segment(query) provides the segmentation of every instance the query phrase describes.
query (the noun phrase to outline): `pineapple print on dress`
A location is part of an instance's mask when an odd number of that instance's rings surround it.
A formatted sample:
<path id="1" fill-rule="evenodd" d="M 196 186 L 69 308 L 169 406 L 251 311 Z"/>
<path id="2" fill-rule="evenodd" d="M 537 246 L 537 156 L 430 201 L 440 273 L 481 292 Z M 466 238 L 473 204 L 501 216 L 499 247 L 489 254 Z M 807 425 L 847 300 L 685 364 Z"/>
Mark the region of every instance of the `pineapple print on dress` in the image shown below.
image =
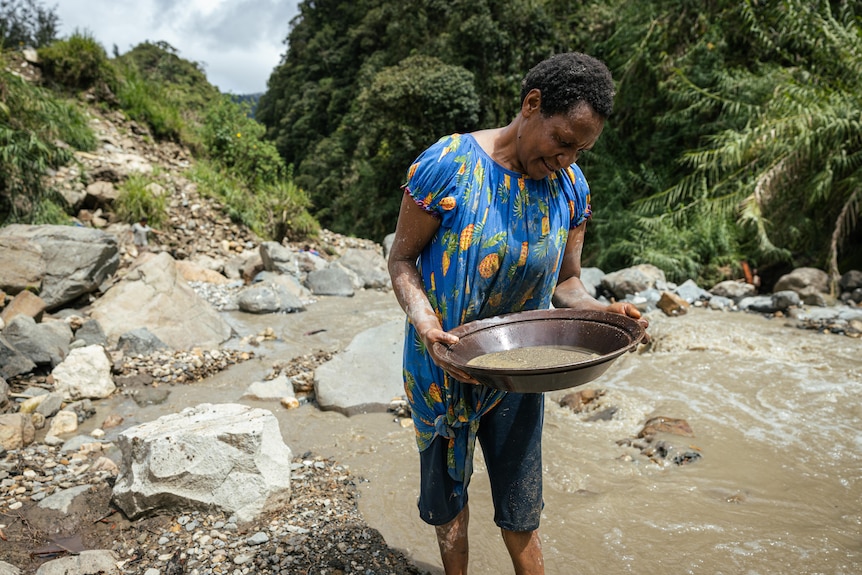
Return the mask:
<path id="1" fill-rule="evenodd" d="M 492 253 L 485 256 L 479 264 L 479 272 L 481 277 L 487 279 L 494 275 L 500 269 L 500 256 L 496 253 Z"/>

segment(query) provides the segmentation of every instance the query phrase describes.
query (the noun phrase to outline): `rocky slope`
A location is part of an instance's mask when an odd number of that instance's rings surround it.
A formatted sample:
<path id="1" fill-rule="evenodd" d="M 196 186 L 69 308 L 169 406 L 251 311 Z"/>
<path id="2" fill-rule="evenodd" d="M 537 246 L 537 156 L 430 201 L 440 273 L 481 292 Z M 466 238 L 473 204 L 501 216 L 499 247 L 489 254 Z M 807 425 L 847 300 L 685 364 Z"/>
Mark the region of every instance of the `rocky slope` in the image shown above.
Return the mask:
<path id="1" fill-rule="evenodd" d="M 66 561 L 64 573 L 87 573 L 84 550 L 104 550 L 118 573 L 177 574 L 286 572 L 291 573 L 365 573 L 420 574 L 402 554 L 389 548 L 379 533 L 364 523 L 356 505 L 356 477 L 337 463 L 309 453 L 293 460 L 293 496 L 288 508 L 276 510 L 250 524 L 237 525 L 234 519 L 217 514 L 164 512 L 142 520 L 130 521 L 110 504 L 111 488 L 118 472 L 116 451 L 94 442 L 66 448 L 37 441 L 22 449 L 0 453 L 0 573 L 34 573 L 48 561 Z M 76 210 L 79 225 L 97 227 L 117 236 L 122 261 L 114 279 L 122 278 L 139 255 L 131 242 L 128 222 L 119 222 L 111 207 L 117 184 L 134 172 L 150 173 L 157 182 L 153 191 L 168 195 L 168 219 L 151 249 L 169 252 L 176 260 L 220 260 L 256 250 L 261 240 L 248 230 L 231 222 L 218 202 L 204 196 L 184 174 L 193 161 L 188 151 L 174 144 L 154 144 L 145 129 L 116 112 L 103 113 L 93 109 L 91 122 L 101 144 L 95 153 L 77 153 L 78 165 L 66 166 L 49 177 Z M 380 249 L 374 242 L 340 236 L 326 230 L 300 247 L 317 250 L 323 257 L 333 257 L 349 247 Z M 153 371 L 171 365 L 174 353 L 153 362 L 130 357 L 117 371 L 118 380 L 131 376 L 151 382 L 156 381 Z M 160 385 L 186 383 L 243 360 L 240 354 L 221 354 L 216 361 L 205 361 L 196 371 L 179 370 L 179 379 L 159 380 Z M 281 374 L 306 374 L 332 354 L 320 353 L 287 360 L 280 366 Z M 33 373 L 9 381 L 12 400 L 29 386 L 50 387 L 47 373 Z M 37 503 L 68 488 L 79 494 L 61 509 L 45 509 Z M 15 409 L 11 401 L 5 411 Z"/>

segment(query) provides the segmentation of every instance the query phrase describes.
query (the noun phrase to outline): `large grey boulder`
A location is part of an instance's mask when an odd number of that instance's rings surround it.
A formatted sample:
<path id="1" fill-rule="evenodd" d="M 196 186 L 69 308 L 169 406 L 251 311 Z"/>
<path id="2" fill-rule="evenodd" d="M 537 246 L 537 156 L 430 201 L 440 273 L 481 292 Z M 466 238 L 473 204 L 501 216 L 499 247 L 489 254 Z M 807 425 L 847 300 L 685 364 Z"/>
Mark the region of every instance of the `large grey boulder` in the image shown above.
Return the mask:
<path id="1" fill-rule="evenodd" d="M 33 318 L 25 315 L 18 315 L 8 324 L 3 332 L 8 342 L 37 365 L 44 365 L 57 366 L 68 354 L 73 335 L 69 325 L 61 321 L 51 321 L 37 324 Z"/>
<path id="2" fill-rule="evenodd" d="M 825 297 L 830 292 L 828 274 L 824 271 L 816 268 L 804 267 L 795 269 L 791 272 L 780 277 L 773 288 L 773 293 L 788 290 L 796 292 L 804 304 L 821 306 L 826 304 Z"/>
<path id="3" fill-rule="evenodd" d="M 324 269 L 311 272 L 306 276 L 305 285 L 314 295 L 325 296 L 332 296 L 351 297 L 355 295 L 355 291 L 352 279 L 346 270 L 337 265 L 331 265 Z"/>
<path id="4" fill-rule="evenodd" d="M 404 319 L 397 319 L 365 331 L 357 335 L 342 353 L 337 354 L 332 360 L 317 367 L 315 371 L 314 384 L 316 398 L 321 409 L 338 411 L 346 415 L 371 412 L 385 412 L 393 399 L 403 395 L 402 359 L 404 339 Z"/>
<path id="5" fill-rule="evenodd" d="M 772 301 L 773 307 L 777 310 L 784 312 L 790 308 L 800 306 L 802 302 L 799 294 L 791 290 L 786 290 L 782 291 L 779 291 L 772 294 Z"/>
<path id="6" fill-rule="evenodd" d="M 35 363 L 25 355 L 19 351 L 2 335 L 0 335 L 0 377 L 9 378 L 19 375 L 29 373 L 37 367 Z"/>
<path id="7" fill-rule="evenodd" d="M 293 275 L 283 274 L 276 272 L 262 271 L 253 278 L 252 285 L 264 284 L 265 285 L 270 284 L 279 286 L 284 288 L 300 300 L 308 300 L 312 295 L 309 289 L 304 286 L 298 277 Z"/>
<path id="8" fill-rule="evenodd" d="M 839 285 L 843 292 L 844 291 L 851 292 L 862 287 L 862 271 L 858 270 L 850 270 L 842 275 L 840 279 Z"/>
<path id="9" fill-rule="evenodd" d="M 264 268 L 267 271 L 293 275 L 301 280 L 310 272 L 323 269 L 327 266 L 327 261 L 309 250 L 295 251 L 276 242 L 269 241 L 260 243 L 259 251 Z"/>
<path id="10" fill-rule="evenodd" d="M 776 307 L 772 295 L 756 295 L 754 296 L 744 297 L 737 303 L 738 309 L 746 311 L 751 311 L 761 313 L 772 313 L 779 311 Z"/>
<path id="11" fill-rule="evenodd" d="M 75 332 L 75 337 L 73 341 L 80 342 L 86 345 L 107 345 L 107 339 L 104 331 L 98 321 L 91 319 L 84 321 L 81 325 Z"/>
<path id="12" fill-rule="evenodd" d="M 123 334 L 119 337 L 116 345 L 117 349 L 128 355 L 138 355 L 145 356 L 160 350 L 168 349 L 168 346 L 146 328 L 137 328 Z"/>
<path id="13" fill-rule="evenodd" d="M 619 300 L 623 300 L 626 296 L 653 288 L 662 289 L 666 281 L 665 274 L 661 269 L 651 264 L 641 264 L 606 274 L 601 281 L 602 287 L 608 290 Z"/>
<path id="14" fill-rule="evenodd" d="M 92 305 L 91 317 L 99 322 L 110 343 L 115 343 L 122 334 L 137 328 L 144 327 L 173 349 L 214 348 L 229 338 L 231 334 L 230 326 L 208 302 L 199 296 L 178 274 L 173 258 L 163 251 L 132 270 Z"/>
<path id="15" fill-rule="evenodd" d="M 588 293 L 594 298 L 598 296 L 598 289 L 601 285 L 601 281 L 606 275 L 604 271 L 596 267 L 586 267 L 581 269 L 580 279 Z"/>
<path id="16" fill-rule="evenodd" d="M 268 241 L 270 242 L 262 242 L 259 247 L 260 256 L 266 271 L 289 274 L 300 276 L 300 272 L 297 261 L 295 256 L 295 252 L 277 242 Z"/>
<path id="17" fill-rule="evenodd" d="M 245 312 L 259 314 L 280 312 L 289 313 L 301 311 L 305 309 L 303 302 L 285 287 L 276 283 L 261 283 L 249 286 L 240 293 L 237 299 L 239 309 Z"/>
<path id="18" fill-rule="evenodd" d="M 46 304 L 48 310 L 54 309 L 72 301 L 84 294 L 93 292 L 118 269 L 119 253 L 116 239 L 110 234 L 90 228 L 54 225 L 36 226 L 13 224 L 0 229 L 0 288 L 10 293 L 17 293 L 29 287 L 35 288 Z"/>
<path id="19" fill-rule="evenodd" d="M 754 285 L 744 282 L 732 280 L 725 280 L 712 287 L 709 291 L 713 295 L 727 298 L 734 301 L 738 301 L 744 298 L 750 297 L 755 295 L 757 290 Z"/>
<path id="20" fill-rule="evenodd" d="M 689 303 L 693 303 L 696 301 L 707 301 L 712 298 L 712 294 L 698 286 L 694 280 L 689 279 L 675 289 L 675 293 Z"/>
<path id="21" fill-rule="evenodd" d="M 391 279 L 388 271 L 387 262 L 383 255 L 374 250 L 349 248 L 344 253 L 336 262 L 356 274 L 361 282 L 360 288 L 372 289 L 391 288 Z"/>
<path id="22" fill-rule="evenodd" d="M 271 412 L 236 404 L 202 404 L 125 430 L 117 437 L 117 444 L 122 454 L 120 473 L 114 486 L 112 500 L 125 514 L 134 519 L 161 509 L 180 510 L 218 510 L 235 515 L 242 522 L 250 521 L 263 512 L 275 510 L 290 501 L 291 450 L 283 441 L 277 420 Z"/>

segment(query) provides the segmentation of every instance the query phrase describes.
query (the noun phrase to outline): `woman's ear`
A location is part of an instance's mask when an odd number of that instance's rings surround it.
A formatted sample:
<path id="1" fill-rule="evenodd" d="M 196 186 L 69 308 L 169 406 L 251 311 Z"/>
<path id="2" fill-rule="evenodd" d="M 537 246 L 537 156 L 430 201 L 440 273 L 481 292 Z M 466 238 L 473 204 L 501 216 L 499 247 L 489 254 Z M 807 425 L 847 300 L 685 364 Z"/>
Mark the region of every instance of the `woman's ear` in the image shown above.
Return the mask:
<path id="1" fill-rule="evenodd" d="M 535 88 L 529 91 L 522 102 L 522 114 L 527 117 L 541 110 L 541 93 L 539 89 Z"/>

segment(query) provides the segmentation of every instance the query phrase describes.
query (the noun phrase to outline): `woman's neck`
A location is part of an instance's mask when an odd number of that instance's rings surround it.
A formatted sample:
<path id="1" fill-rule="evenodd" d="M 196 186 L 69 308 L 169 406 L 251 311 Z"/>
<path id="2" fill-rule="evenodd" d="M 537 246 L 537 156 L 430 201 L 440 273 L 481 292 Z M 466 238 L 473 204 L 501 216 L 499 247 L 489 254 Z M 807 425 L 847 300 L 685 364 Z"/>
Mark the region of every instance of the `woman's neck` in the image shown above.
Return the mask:
<path id="1" fill-rule="evenodd" d="M 476 131 L 471 134 L 482 148 L 495 162 L 508 169 L 514 171 L 523 171 L 517 159 L 517 127 L 515 121 L 506 126 L 497 128 Z"/>

